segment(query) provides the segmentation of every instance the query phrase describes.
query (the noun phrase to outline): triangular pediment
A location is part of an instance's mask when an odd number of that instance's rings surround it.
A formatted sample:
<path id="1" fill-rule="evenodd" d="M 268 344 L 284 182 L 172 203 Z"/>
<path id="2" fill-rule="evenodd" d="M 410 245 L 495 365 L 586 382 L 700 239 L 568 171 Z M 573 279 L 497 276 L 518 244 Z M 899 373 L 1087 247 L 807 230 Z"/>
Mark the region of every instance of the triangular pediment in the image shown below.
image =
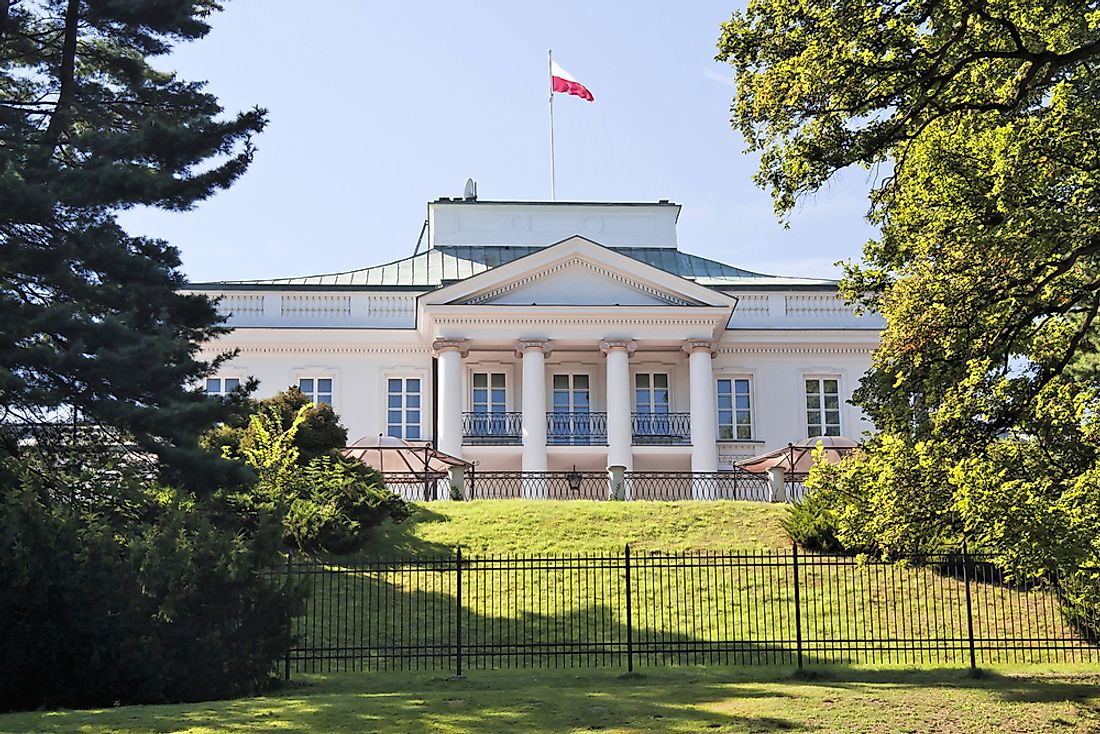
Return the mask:
<path id="1" fill-rule="evenodd" d="M 505 285 L 455 302 L 469 304 L 529 305 L 620 305 L 624 306 L 659 305 L 694 305 L 693 303 L 675 295 L 640 283 L 620 273 L 584 259 L 577 257 L 539 271 Z"/>
<path id="2" fill-rule="evenodd" d="M 451 284 L 423 297 L 424 303 L 441 305 L 518 306 L 724 306 L 733 304 L 728 296 L 624 255 L 581 237 L 572 238 L 459 282 Z"/>

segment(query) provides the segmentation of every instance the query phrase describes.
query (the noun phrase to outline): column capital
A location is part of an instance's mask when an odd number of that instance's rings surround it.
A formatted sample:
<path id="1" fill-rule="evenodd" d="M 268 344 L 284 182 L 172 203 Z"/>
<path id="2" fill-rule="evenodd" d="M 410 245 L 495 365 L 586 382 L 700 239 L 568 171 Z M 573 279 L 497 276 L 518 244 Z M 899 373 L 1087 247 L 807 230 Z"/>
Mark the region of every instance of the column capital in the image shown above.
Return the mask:
<path id="1" fill-rule="evenodd" d="M 689 355 L 698 351 L 705 351 L 709 353 L 713 359 L 717 355 L 717 350 L 715 342 L 709 339 L 686 339 L 682 345 L 682 350 Z"/>
<path id="2" fill-rule="evenodd" d="M 601 352 L 606 355 L 613 349 L 622 349 L 626 350 L 628 354 L 633 354 L 637 346 L 635 341 L 631 339 L 603 339 L 599 344 Z"/>
<path id="3" fill-rule="evenodd" d="M 460 352 L 460 356 L 464 358 L 468 356 L 469 350 L 469 343 L 467 339 L 461 338 L 441 338 L 433 341 L 432 346 L 433 354 L 436 356 L 445 351 L 454 350 Z"/>
<path id="4" fill-rule="evenodd" d="M 546 355 L 550 354 L 552 350 L 552 342 L 548 339 L 531 338 L 529 339 L 519 339 L 515 345 L 515 351 L 517 356 L 521 357 L 527 350 L 540 350 Z"/>

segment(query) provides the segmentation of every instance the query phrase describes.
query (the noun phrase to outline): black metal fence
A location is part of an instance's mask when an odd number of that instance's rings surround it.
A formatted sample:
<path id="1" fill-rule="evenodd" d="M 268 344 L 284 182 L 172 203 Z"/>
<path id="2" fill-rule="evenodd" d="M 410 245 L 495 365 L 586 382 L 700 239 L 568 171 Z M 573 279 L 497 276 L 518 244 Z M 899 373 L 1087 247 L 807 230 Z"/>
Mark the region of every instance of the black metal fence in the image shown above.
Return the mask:
<path id="1" fill-rule="evenodd" d="M 605 500 L 609 499 L 608 472 L 599 471 L 546 472 L 470 471 L 465 478 L 466 499 L 510 499 Z"/>
<path id="2" fill-rule="evenodd" d="M 561 499 L 606 500 L 611 499 L 676 501 L 689 499 L 771 501 L 767 477 L 738 469 L 720 472 L 625 472 L 621 486 L 613 486 L 607 471 L 536 472 L 468 471 L 465 476 L 465 499 Z M 424 495 L 414 476 L 392 481 L 387 474 L 387 486 L 397 493 L 417 499 Z M 448 497 L 447 492 L 439 492 L 439 497 Z"/>
<path id="3" fill-rule="evenodd" d="M 632 553 L 628 546 L 623 553 L 563 557 L 455 557 L 343 563 L 289 560 L 285 573 L 310 591 L 307 611 L 294 622 L 297 642 L 286 659 L 286 672 L 376 669 L 450 670 L 533 667 L 618 666 L 627 668 L 682 664 L 765 665 L 874 664 L 979 666 L 997 663 L 1100 662 L 1095 614 L 1068 619 L 1059 602 L 1063 579 L 1057 574 L 1025 584 L 1011 582 L 986 557 L 957 554 L 922 557 L 903 565 L 797 552 L 715 553 Z"/>

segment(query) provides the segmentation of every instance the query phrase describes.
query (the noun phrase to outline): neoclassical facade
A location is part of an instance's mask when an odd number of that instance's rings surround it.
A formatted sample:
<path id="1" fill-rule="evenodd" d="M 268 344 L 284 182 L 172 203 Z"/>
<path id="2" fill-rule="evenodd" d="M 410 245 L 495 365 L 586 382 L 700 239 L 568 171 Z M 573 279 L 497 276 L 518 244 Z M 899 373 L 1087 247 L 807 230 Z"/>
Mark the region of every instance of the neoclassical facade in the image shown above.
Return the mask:
<path id="1" fill-rule="evenodd" d="M 876 316 L 856 316 L 837 294 L 834 281 L 763 275 L 680 251 L 675 232 L 681 206 L 670 203 L 585 203 L 509 202 L 440 199 L 429 204 L 426 241 L 412 255 L 351 272 L 267 280 L 196 283 L 190 289 L 217 297 L 234 331 L 210 346 L 211 351 L 240 350 L 207 385 L 217 393 L 252 375 L 259 379 L 261 398 L 295 384 L 317 401 L 331 403 L 354 438 L 389 435 L 414 443 L 431 442 L 440 450 L 490 471 L 598 471 L 617 465 L 629 472 L 718 472 L 737 461 L 817 434 L 858 437 L 872 425 L 848 402 L 878 342 L 882 321 Z"/>

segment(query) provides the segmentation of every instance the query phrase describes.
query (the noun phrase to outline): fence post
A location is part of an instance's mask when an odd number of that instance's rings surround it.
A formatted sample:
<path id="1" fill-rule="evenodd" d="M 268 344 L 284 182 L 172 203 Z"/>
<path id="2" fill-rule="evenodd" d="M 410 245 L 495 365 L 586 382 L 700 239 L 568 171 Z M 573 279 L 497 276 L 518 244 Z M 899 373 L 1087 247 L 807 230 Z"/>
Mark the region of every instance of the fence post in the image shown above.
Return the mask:
<path id="1" fill-rule="evenodd" d="M 628 672 L 633 672 L 634 667 L 633 660 L 632 619 L 631 586 L 631 567 L 630 546 L 626 543 L 625 550 L 626 594 L 626 613 L 627 621 L 626 626 L 627 646 Z"/>
<path id="2" fill-rule="evenodd" d="M 797 667 L 800 672 L 803 668 L 803 647 L 802 638 L 801 615 L 800 592 L 798 554 L 798 547 L 797 542 L 792 542 L 793 574 L 795 613 L 796 637 Z"/>
<path id="3" fill-rule="evenodd" d="M 290 669 L 291 661 L 291 654 L 290 649 L 288 646 L 284 660 L 284 681 L 289 681 L 291 673 Z M 287 552 L 286 575 L 287 586 L 290 586 L 292 571 L 292 564 L 293 552 L 289 548 Z"/>
<path id="4" fill-rule="evenodd" d="M 977 673 L 976 659 L 975 654 L 975 643 L 972 608 L 971 589 L 971 560 L 968 551 L 966 540 L 963 538 L 962 545 L 964 586 L 965 590 L 969 653 L 970 661 L 970 673 L 973 675 Z"/>
<path id="5" fill-rule="evenodd" d="M 461 545 L 456 550 L 456 672 L 455 677 L 462 677 L 462 558 Z"/>
<path id="6" fill-rule="evenodd" d="M 472 464 L 471 464 L 468 477 L 470 486 L 468 495 L 468 499 L 471 500 L 475 499 L 476 483 L 476 467 Z"/>

